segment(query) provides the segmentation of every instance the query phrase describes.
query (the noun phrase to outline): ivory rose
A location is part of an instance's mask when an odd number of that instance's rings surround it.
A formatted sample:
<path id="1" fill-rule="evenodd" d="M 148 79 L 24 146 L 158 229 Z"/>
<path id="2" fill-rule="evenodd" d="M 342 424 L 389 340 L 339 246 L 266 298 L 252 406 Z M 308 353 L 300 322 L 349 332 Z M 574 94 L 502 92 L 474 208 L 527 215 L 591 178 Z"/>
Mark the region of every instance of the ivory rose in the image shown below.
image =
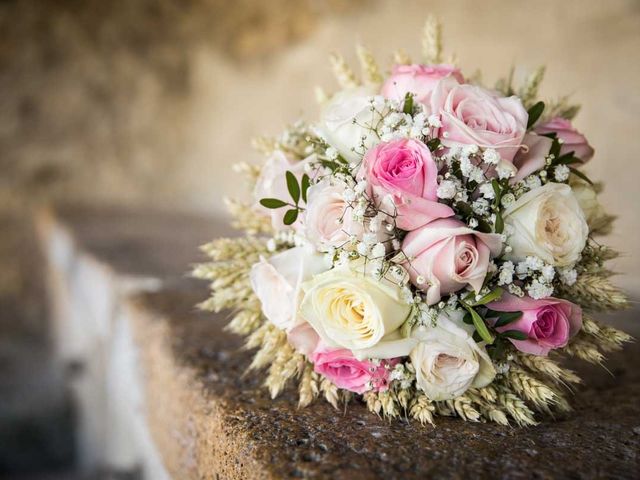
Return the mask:
<path id="1" fill-rule="evenodd" d="M 353 220 L 353 209 L 345 200 L 343 196 L 346 187 L 344 183 L 334 180 L 325 179 L 310 187 L 307 194 L 307 205 L 304 222 L 305 226 L 305 236 L 318 247 L 338 247 L 347 243 L 352 235 L 361 237 L 364 230 L 363 224 Z"/>
<path id="2" fill-rule="evenodd" d="M 398 356 L 387 352 L 385 349 L 401 338 L 399 328 L 406 320 L 412 308 L 402 299 L 400 288 L 386 279 L 379 280 L 364 272 L 363 264 L 351 264 L 337 267 L 317 275 L 302 285 L 304 295 L 300 309 L 300 316 L 310 323 L 328 348 L 345 348 L 351 350 L 357 358 L 389 358 Z"/>
<path id="3" fill-rule="evenodd" d="M 411 231 L 435 219 L 454 215 L 453 209 L 437 201 L 437 166 L 427 146 L 418 140 L 410 139 L 399 139 L 388 142 L 381 143 L 367 152 L 357 176 L 367 180 L 368 192 L 376 204 L 387 210 L 396 209 L 388 214 L 397 213 L 396 224 L 401 229 Z M 387 201 L 392 199 L 392 205 Z"/>
<path id="4" fill-rule="evenodd" d="M 503 97 L 494 92 L 475 85 L 460 84 L 452 77 L 446 77 L 439 81 L 431 96 L 430 105 L 432 114 L 439 114 L 442 125 L 438 137 L 442 139 L 442 144 L 447 147 L 458 145 L 477 145 L 483 148 L 492 148 L 498 151 L 502 159 L 511 162 L 521 145 L 527 128 L 528 115 L 518 97 Z"/>
<path id="5" fill-rule="evenodd" d="M 309 246 L 290 248 L 267 259 L 261 258 L 259 262 L 253 265 L 250 271 L 250 280 L 252 288 L 261 303 L 263 313 L 267 319 L 280 329 L 289 331 L 302 322 L 296 314 L 301 296 L 301 284 L 314 275 L 326 271 L 330 267 L 324 255 L 318 254 Z"/>
<path id="6" fill-rule="evenodd" d="M 274 198 L 285 201 L 291 201 L 290 195 L 287 188 L 285 177 L 286 171 L 291 171 L 300 181 L 305 171 L 306 165 L 315 161 L 316 157 L 313 155 L 303 160 L 297 162 L 290 159 L 280 150 L 276 150 L 267 160 L 261 170 L 254 189 L 255 208 L 260 211 L 271 217 L 272 225 L 274 229 L 281 230 L 288 228 L 282 221 L 287 208 L 272 209 L 268 209 L 259 204 L 259 201 L 264 198 Z M 293 228 L 299 228 L 301 223 L 299 218 L 293 225 Z"/>
<path id="7" fill-rule="evenodd" d="M 517 320 L 495 329 L 499 332 L 514 330 L 527 334 L 528 340 L 521 340 L 509 339 L 518 350 L 529 354 L 546 356 L 550 350 L 566 347 L 569 339 L 575 335 L 580 329 L 582 324 L 582 313 L 580 307 L 562 299 L 550 298 L 536 300 L 529 297 L 520 298 L 509 294 L 504 293 L 499 301 L 488 304 L 489 309 L 499 312 L 522 312 L 522 316 Z"/>
<path id="8" fill-rule="evenodd" d="M 371 109 L 371 98 L 377 93 L 370 89 L 362 87 L 338 92 L 333 96 L 321 111 L 318 129 L 329 145 L 336 149 L 349 163 L 355 163 L 360 161 L 365 150 L 377 143 L 377 135 L 371 130 L 381 119 L 380 114 Z"/>
<path id="9" fill-rule="evenodd" d="M 585 246 L 589 230 L 582 210 L 568 185 L 550 182 L 523 195 L 515 202 L 507 207 L 503 213 L 505 225 L 511 232 L 507 240 L 512 249 L 504 255 L 505 260 L 522 261 L 528 256 L 537 256 L 546 263 L 560 267 L 573 265 L 578 259 Z"/>
<path id="10" fill-rule="evenodd" d="M 311 358 L 316 372 L 326 377 L 338 387 L 360 394 L 370 390 L 377 391 L 384 391 L 388 389 L 389 376 L 388 361 L 375 362 L 356 359 L 350 351 L 345 349 L 328 349 L 320 347 L 312 354 Z"/>
<path id="11" fill-rule="evenodd" d="M 402 250 L 409 260 L 403 265 L 408 270 L 413 284 L 426 291 L 426 302 L 431 305 L 437 303 L 443 295 L 457 291 L 469 285 L 477 292 L 480 290 L 486 276 L 490 258 L 499 255 L 502 245 L 500 236 L 495 234 L 486 234 L 473 230 L 457 219 L 440 219 L 408 234 L 403 241 Z"/>
<path id="12" fill-rule="evenodd" d="M 583 134 L 575 129 L 569 120 L 560 117 L 556 117 L 544 123 L 537 125 L 533 131 L 541 135 L 553 133 L 557 133 L 557 138 L 563 141 L 560 151 L 560 156 L 570 152 L 574 152 L 574 156 L 579 159 L 584 163 L 588 162 L 594 155 L 594 151 L 587 141 Z"/>
<path id="13" fill-rule="evenodd" d="M 410 357 L 416 372 L 416 385 L 430 400 L 437 401 L 452 399 L 461 395 L 470 387 L 481 388 L 491 383 L 495 376 L 496 372 L 483 344 L 476 342 L 472 337 L 473 327 L 462 323 L 462 311 L 439 314 L 436 327 L 422 326 L 415 329 L 411 336 L 418 342 L 411 352 Z"/>
<path id="14" fill-rule="evenodd" d="M 459 69 L 452 65 L 445 64 L 429 65 L 412 64 L 410 65 L 395 65 L 391 74 L 382 86 L 381 94 L 386 98 L 399 102 L 403 101 L 407 93 L 411 93 L 415 95 L 415 100 L 420 103 L 427 104 L 438 81 L 443 78 L 450 75 L 462 84 L 464 80 Z"/>

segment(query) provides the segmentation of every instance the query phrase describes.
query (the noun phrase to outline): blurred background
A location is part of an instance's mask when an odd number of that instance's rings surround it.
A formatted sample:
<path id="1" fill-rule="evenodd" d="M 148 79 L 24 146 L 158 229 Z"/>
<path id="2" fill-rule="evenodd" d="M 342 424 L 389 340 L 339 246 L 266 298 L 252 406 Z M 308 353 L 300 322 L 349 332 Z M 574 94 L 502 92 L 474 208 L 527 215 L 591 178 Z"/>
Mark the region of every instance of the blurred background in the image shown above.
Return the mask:
<path id="1" fill-rule="evenodd" d="M 575 123 L 595 147 L 596 157 L 586 169 L 592 178 L 607 181 L 601 200 L 619 219 L 608 243 L 627 254 L 613 266 L 623 274 L 617 278 L 634 300 L 640 298 L 640 256 L 637 248 L 640 229 L 638 182 L 640 175 L 640 0 L 507 1 L 441 0 L 404 1 L 382 0 L 134 0 L 4 0 L 0 2 L 0 476 L 37 479 L 36 472 L 70 471 L 74 460 L 73 411 L 49 362 L 49 338 L 41 259 L 30 221 L 33 211 L 50 202 L 145 205 L 205 213 L 225 222 L 223 196 L 237 193 L 237 179 L 230 167 L 236 161 L 258 162 L 249 140 L 260 134 L 277 134 L 284 125 L 300 118 L 313 119 L 317 112 L 312 89 L 317 85 L 335 88 L 326 57 L 334 50 L 355 62 L 355 43 L 368 46 L 387 69 L 397 47 L 419 58 L 421 29 L 427 14 L 436 14 L 444 23 L 445 53 L 455 53 L 465 74 L 481 69 L 488 85 L 516 65 L 516 77 L 523 77 L 541 64 L 548 65 L 542 95 L 549 98 L 567 94 L 584 106 Z"/>

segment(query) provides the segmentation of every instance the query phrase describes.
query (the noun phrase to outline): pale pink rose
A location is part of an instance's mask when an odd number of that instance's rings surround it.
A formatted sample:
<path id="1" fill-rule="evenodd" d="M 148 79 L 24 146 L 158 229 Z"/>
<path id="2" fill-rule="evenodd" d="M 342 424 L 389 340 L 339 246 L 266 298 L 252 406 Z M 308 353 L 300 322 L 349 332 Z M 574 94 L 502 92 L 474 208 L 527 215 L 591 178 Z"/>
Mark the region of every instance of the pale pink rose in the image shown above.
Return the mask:
<path id="1" fill-rule="evenodd" d="M 385 366 L 394 364 L 395 360 L 383 361 L 376 363 L 366 360 L 357 360 L 351 352 L 346 349 L 330 350 L 320 345 L 312 355 L 311 359 L 314 364 L 314 370 L 327 378 L 338 387 L 361 394 L 368 390 L 379 391 L 387 391 L 389 380 L 389 369 Z"/>
<path id="2" fill-rule="evenodd" d="M 510 330 L 516 330 L 528 335 L 528 340 L 521 340 L 509 339 L 517 349 L 525 353 L 545 356 L 553 349 L 561 348 L 567 345 L 569 339 L 579 331 L 582 325 L 582 312 L 580 307 L 566 300 L 553 298 L 540 299 L 536 300 L 529 297 L 520 298 L 509 294 L 504 293 L 500 301 L 494 302 L 487 305 L 490 309 L 499 312 L 523 312 L 522 318 L 496 329 L 499 333 Z"/>
<path id="3" fill-rule="evenodd" d="M 318 253 L 309 245 L 292 248 L 278 253 L 267 259 L 261 257 L 259 261 L 252 266 L 249 275 L 251 286 L 261 305 L 262 311 L 266 318 L 278 328 L 289 331 L 302 322 L 298 314 L 298 308 L 302 293 L 301 284 L 312 277 L 329 269 L 331 265 L 327 261 L 324 255 Z"/>
<path id="4" fill-rule="evenodd" d="M 403 241 L 402 250 L 409 259 L 404 265 L 410 275 L 412 283 L 418 288 L 426 291 L 426 298 L 429 306 L 439 302 L 443 295 L 455 292 L 470 285 L 477 293 L 481 288 L 487 273 L 490 258 L 499 255 L 502 247 L 500 235 L 482 233 L 471 229 L 457 219 L 440 219 L 408 234 Z M 418 280 L 425 280 L 421 284 Z"/>
<path id="5" fill-rule="evenodd" d="M 316 160 L 315 154 L 300 161 L 294 161 L 288 158 L 283 152 L 276 150 L 269 158 L 262 168 L 254 189 L 255 209 L 264 214 L 270 216 L 273 228 L 277 230 L 283 230 L 289 228 L 283 223 L 283 218 L 288 208 L 284 207 L 276 209 L 269 209 L 259 204 L 259 201 L 264 198 L 274 198 L 291 203 L 293 202 L 287 188 L 286 181 L 286 171 L 291 171 L 297 178 L 299 183 L 305 171 L 306 165 Z M 297 220 L 291 227 L 297 229 L 301 227 L 301 217 L 299 216 Z"/>
<path id="6" fill-rule="evenodd" d="M 302 322 L 296 326 L 287 333 L 287 337 L 290 344 L 300 353 L 310 358 L 312 354 L 316 349 L 320 341 L 319 335 L 308 322 Z"/>
<path id="7" fill-rule="evenodd" d="M 511 162 L 520 147 L 527 128 L 528 114 L 518 97 L 502 97 L 496 92 L 477 86 L 458 83 L 453 77 L 446 77 L 438 82 L 431 96 L 430 105 L 432 114 L 439 114 L 442 125 L 438 135 L 445 147 L 457 145 L 476 145 L 497 150 L 503 160 Z"/>
<path id="8" fill-rule="evenodd" d="M 427 146 L 418 140 L 408 139 L 400 139 L 381 143 L 367 152 L 357 177 L 367 179 L 368 193 L 378 206 L 383 205 L 388 214 L 397 214 L 396 224 L 400 229 L 411 231 L 435 219 L 453 216 L 453 209 L 437 201 L 437 166 Z"/>
<path id="9" fill-rule="evenodd" d="M 546 165 L 546 158 L 549 154 L 553 142 L 550 138 L 530 132 L 528 132 L 523 139 L 523 148 L 518 152 L 513 160 L 513 164 L 517 169 L 515 176 L 511 178 L 510 182 L 514 184 L 541 169 Z"/>
<path id="10" fill-rule="evenodd" d="M 559 117 L 557 117 L 535 127 L 534 131 L 541 135 L 553 133 L 557 133 L 557 138 L 563 141 L 560 151 L 560 156 L 570 152 L 574 152 L 574 156 L 579 159 L 584 163 L 588 162 L 594 155 L 594 151 L 587 141 L 583 134 L 575 129 L 569 120 Z"/>
<path id="11" fill-rule="evenodd" d="M 459 69 L 452 65 L 444 64 L 428 65 L 413 64 L 409 65 L 395 65 L 390 76 L 383 85 L 380 93 L 386 98 L 397 101 L 403 101 L 407 93 L 413 93 L 416 101 L 423 104 L 428 104 L 431 94 L 439 80 L 445 77 L 450 76 L 454 77 L 458 82 L 463 83 L 464 79 Z"/>
<path id="12" fill-rule="evenodd" d="M 353 220 L 353 209 L 345 200 L 343 196 L 346 187 L 344 183 L 334 180 L 325 179 L 310 187 L 307 194 L 307 205 L 304 218 L 305 237 L 318 246 L 329 246 L 338 247 L 348 242 L 352 234 L 360 238 L 364 230 L 364 225 Z"/>

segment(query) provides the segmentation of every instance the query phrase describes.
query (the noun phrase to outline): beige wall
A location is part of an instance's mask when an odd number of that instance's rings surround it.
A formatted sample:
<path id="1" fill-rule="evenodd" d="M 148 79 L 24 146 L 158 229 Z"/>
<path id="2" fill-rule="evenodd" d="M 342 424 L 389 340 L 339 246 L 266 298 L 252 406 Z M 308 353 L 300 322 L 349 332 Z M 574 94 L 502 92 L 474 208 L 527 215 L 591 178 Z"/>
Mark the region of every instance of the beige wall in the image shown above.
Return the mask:
<path id="1" fill-rule="evenodd" d="M 193 144 L 185 160 L 200 174 L 188 176 L 199 193 L 192 199 L 205 208 L 217 208 L 219 193 L 235 194 L 236 187 L 226 172 L 231 161 L 256 157 L 248 150 L 247 138 L 261 132 L 274 133 L 286 122 L 300 115 L 312 119 L 317 111 L 312 99 L 312 87 L 316 84 L 333 87 L 326 60 L 327 53 L 337 49 L 353 60 L 352 45 L 359 41 L 371 47 L 381 60 L 388 60 L 393 49 L 400 47 L 419 56 L 419 33 L 426 14 L 436 13 L 445 22 L 445 49 L 458 55 L 460 66 L 469 73 L 481 68 L 488 83 L 508 71 L 512 64 L 517 65 L 516 74 L 522 76 L 540 64 L 547 64 L 547 76 L 541 92 L 549 98 L 570 93 L 583 108 L 575 123 L 588 137 L 596 150 L 596 156 L 587 169 L 593 178 L 606 181 L 606 189 L 602 197 L 610 211 L 619 215 L 617 228 L 608 241 L 627 255 L 615 265 L 625 275 L 618 280 L 637 296 L 640 292 L 639 212 L 640 162 L 636 159 L 640 144 L 640 1 L 469 1 L 448 1 L 380 2 L 356 15 L 326 20 L 305 40 L 282 51 L 268 62 L 249 65 L 240 69 L 216 63 L 204 53 L 195 57 L 200 70 L 197 97 L 191 116 Z"/>
<path id="2" fill-rule="evenodd" d="M 418 57 L 421 26 L 427 14 L 434 13 L 445 22 L 445 50 L 456 53 L 467 74 L 481 68 L 488 84 L 517 64 L 519 76 L 541 64 L 548 65 L 544 96 L 570 94 L 585 106 L 576 123 L 594 144 L 597 154 L 587 171 L 608 184 L 602 200 L 621 218 L 609 242 L 628 254 L 616 267 L 627 275 L 619 280 L 640 297 L 640 257 L 637 250 L 640 216 L 637 212 L 640 168 L 635 152 L 640 151 L 640 2 L 631 0 L 437 1 L 364 0 L 323 2 L 276 0 L 268 2 L 203 0 L 187 2 L 141 0 L 124 6 L 115 2 L 87 2 L 62 8 L 63 3 L 17 2 L 0 7 L 1 31 L 13 39 L 1 47 L 2 76 L 0 137 L 3 171 L 24 169 L 31 163 L 37 166 L 18 187 L 23 190 L 38 182 L 49 183 L 52 191 L 75 197 L 181 205 L 209 211 L 222 210 L 221 196 L 235 194 L 238 189 L 230 165 L 237 160 L 258 160 L 249 145 L 250 138 L 262 133 L 277 133 L 284 124 L 301 116 L 312 120 L 317 111 L 313 98 L 314 85 L 334 86 L 326 58 L 335 49 L 354 59 L 352 46 L 359 41 L 369 46 L 387 66 L 392 51 L 400 46 Z"/>

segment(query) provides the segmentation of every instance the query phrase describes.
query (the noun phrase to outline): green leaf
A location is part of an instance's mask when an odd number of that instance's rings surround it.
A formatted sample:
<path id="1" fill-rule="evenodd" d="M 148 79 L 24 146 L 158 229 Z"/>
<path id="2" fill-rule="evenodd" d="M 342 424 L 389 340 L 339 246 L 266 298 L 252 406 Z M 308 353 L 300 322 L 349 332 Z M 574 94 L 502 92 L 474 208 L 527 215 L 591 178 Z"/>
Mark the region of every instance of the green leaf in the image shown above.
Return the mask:
<path id="1" fill-rule="evenodd" d="M 403 113 L 408 114 L 412 114 L 413 110 L 413 94 L 409 92 L 407 92 L 405 96 L 403 107 Z"/>
<path id="2" fill-rule="evenodd" d="M 471 207 L 468 203 L 462 201 L 458 201 L 455 206 L 463 215 L 468 216 L 473 216 L 473 211 Z"/>
<path id="3" fill-rule="evenodd" d="M 307 200 L 307 193 L 308 189 L 310 186 L 310 179 L 308 175 L 304 174 L 301 181 L 301 193 L 302 199 L 306 204 Z"/>
<path id="4" fill-rule="evenodd" d="M 471 314 L 468 312 L 466 312 L 463 318 L 463 322 L 466 324 L 471 325 L 473 324 L 473 320 Z"/>
<path id="5" fill-rule="evenodd" d="M 557 138 L 554 138 L 550 149 L 549 155 L 553 155 L 554 157 L 558 157 L 561 149 L 561 145 Z"/>
<path id="6" fill-rule="evenodd" d="M 576 163 L 580 163 L 582 161 L 576 157 L 575 156 L 573 151 L 570 152 L 565 154 L 557 158 L 553 163 L 555 165 L 559 165 L 561 164 L 568 165 Z"/>
<path id="7" fill-rule="evenodd" d="M 527 125 L 527 129 L 530 129 L 535 124 L 542 114 L 545 108 L 544 102 L 540 101 L 533 105 L 528 111 L 528 116 L 529 114 Z"/>
<path id="8" fill-rule="evenodd" d="M 471 314 L 473 323 L 479 336 L 488 344 L 493 344 L 494 338 L 487 328 L 487 326 L 482 318 L 474 309 L 470 307 L 466 307 L 467 311 Z"/>
<path id="9" fill-rule="evenodd" d="M 296 205 L 298 204 L 300 197 L 300 187 L 297 179 L 294 174 L 290 171 L 286 171 L 286 179 L 287 187 L 288 191 Z"/>
<path id="10" fill-rule="evenodd" d="M 498 211 L 497 213 L 496 211 L 496 216 L 494 228 L 495 233 L 501 234 L 504 230 L 504 221 L 502 215 L 500 211 Z"/>
<path id="11" fill-rule="evenodd" d="M 289 204 L 281 200 L 273 198 L 264 198 L 259 201 L 259 202 L 263 207 L 271 209 L 275 209 L 283 207 L 288 205 Z"/>
<path id="12" fill-rule="evenodd" d="M 503 289 L 497 286 L 496 288 L 482 297 L 478 301 L 465 302 L 471 306 L 477 306 L 484 305 L 488 303 L 492 302 L 500 298 L 503 293 Z"/>
<path id="13" fill-rule="evenodd" d="M 498 318 L 494 326 L 496 328 L 502 327 L 519 319 L 522 317 L 523 313 L 518 311 L 519 312 L 495 312 L 499 313 Z"/>
<path id="14" fill-rule="evenodd" d="M 571 172 L 572 173 L 585 181 L 591 185 L 593 185 L 593 182 L 583 173 L 576 169 L 572 167 L 568 167 Z"/>
<path id="15" fill-rule="evenodd" d="M 285 214 L 283 218 L 283 223 L 286 225 L 291 225 L 297 220 L 298 214 L 298 209 L 289 209 Z"/>
<path id="16" fill-rule="evenodd" d="M 426 142 L 428 147 L 431 152 L 435 152 L 440 146 L 441 142 L 439 138 L 433 138 Z"/>
<path id="17" fill-rule="evenodd" d="M 504 337 L 510 338 L 516 340 L 527 340 L 529 336 L 525 333 L 517 330 L 508 330 L 506 331 L 501 333 L 500 335 Z"/>
<path id="18" fill-rule="evenodd" d="M 502 195 L 502 189 L 499 183 L 496 179 L 492 179 L 491 182 L 493 189 L 495 194 L 494 205 L 499 206 L 500 204 L 501 199 Z"/>

